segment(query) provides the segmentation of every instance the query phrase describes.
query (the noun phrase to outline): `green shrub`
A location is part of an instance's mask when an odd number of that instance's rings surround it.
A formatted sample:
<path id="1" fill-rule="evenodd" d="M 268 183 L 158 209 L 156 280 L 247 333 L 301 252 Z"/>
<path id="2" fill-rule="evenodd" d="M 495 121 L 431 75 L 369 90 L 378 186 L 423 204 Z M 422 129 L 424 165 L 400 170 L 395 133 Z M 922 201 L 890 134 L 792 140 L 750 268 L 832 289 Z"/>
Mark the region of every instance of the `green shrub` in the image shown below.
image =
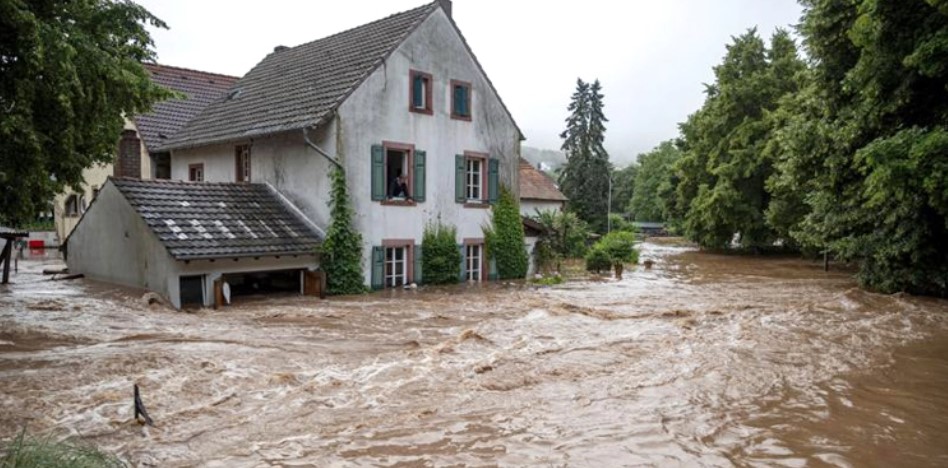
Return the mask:
<path id="1" fill-rule="evenodd" d="M 597 243 L 607 254 L 613 265 L 629 263 L 637 263 L 638 259 L 638 251 L 634 248 L 635 236 L 633 233 L 625 231 L 613 231 L 605 236 Z"/>
<path id="2" fill-rule="evenodd" d="M 457 245 L 457 230 L 455 226 L 442 224 L 440 220 L 425 226 L 422 243 L 422 269 L 424 282 L 428 284 L 449 284 L 458 282 L 459 266 L 461 262 L 461 254 Z"/>
<path id="3" fill-rule="evenodd" d="M 327 276 L 328 293 L 333 295 L 348 294 L 358 294 L 366 291 L 362 266 L 362 236 L 352 225 L 353 212 L 347 188 L 345 174 L 340 168 L 336 167 L 331 170 L 331 188 L 330 199 L 331 221 L 326 238 L 319 249 L 321 266 Z"/>
<path id="4" fill-rule="evenodd" d="M 523 222 L 520 214 L 518 202 L 506 187 L 501 187 L 499 199 L 492 209 L 491 225 L 483 227 L 488 254 L 496 263 L 499 279 L 521 279 L 525 277 L 527 272 L 529 259 L 524 244 Z"/>
<path id="5" fill-rule="evenodd" d="M 563 212 L 555 210 L 538 210 L 532 218 L 543 226 L 544 231 L 539 238 L 537 245 L 538 250 L 537 255 L 538 270 L 547 265 L 558 265 L 563 258 L 581 258 L 586 254 L 589 231 L 585 222 L 578 218 L 576 214 L 571 212 Z"/>
<path id="6" fill-rule="evenodd" d="M 596 245 L 588 251 L 585 257 L 587 271 L 594 272 L 598 274 L 609 270 L 612 266 L 612 262 L 610 256 L 602 246 Z"/>
<path id="7" fill-rule="evenodd" d="M 67 442 L 56 442 L 46 439 L 37 439 L 27 436 L 21 432 L 19 436 L 0 449 L 0 467 L 5 468 L 96 468 L 125 467 L 124 463 L 115 457 L 104 453 L 93 447 Z"/>

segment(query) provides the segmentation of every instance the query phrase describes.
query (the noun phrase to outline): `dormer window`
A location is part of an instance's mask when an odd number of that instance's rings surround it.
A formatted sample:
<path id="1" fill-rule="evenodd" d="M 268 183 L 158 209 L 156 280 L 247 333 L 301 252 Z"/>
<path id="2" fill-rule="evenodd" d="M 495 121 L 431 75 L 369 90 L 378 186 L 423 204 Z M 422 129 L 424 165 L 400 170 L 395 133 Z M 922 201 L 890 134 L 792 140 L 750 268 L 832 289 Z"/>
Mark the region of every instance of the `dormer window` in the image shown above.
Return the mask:
<path id="1" fill-rule="evenodd" d="M 471 121 L 471 84 L 466 82 L 452 80 L 451 85 L 452 95 L 451 116 L 453 119 Z"/>
<path id="2" fill-rule="evenodd" d="M 432 76 L 428 73 L 412 70 L 410 73 L 410 111 L 420 113 L 429 114 L 433 114 L 432 99 Z"/>

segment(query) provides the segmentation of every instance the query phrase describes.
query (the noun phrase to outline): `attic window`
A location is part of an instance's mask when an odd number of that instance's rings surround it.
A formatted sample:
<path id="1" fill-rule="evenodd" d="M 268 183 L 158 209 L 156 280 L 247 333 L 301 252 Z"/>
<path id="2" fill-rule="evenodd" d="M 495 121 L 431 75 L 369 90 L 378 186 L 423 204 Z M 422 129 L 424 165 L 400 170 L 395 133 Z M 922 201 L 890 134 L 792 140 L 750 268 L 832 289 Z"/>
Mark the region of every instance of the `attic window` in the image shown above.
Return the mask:
<path id="1" fill-rule="evenodd" d="M 466 82 L 451 80 L 451 97 L 452 99 L 451 114 L 452 119 L 470 121 L 471 119 L 471 84 Z"/>
<path id="2" fill-rule="evenodd" d="M 230 91 L 227 96 L 227 100 L 233 100 L 239 98 L 242 92 L 242 88 L 237 88 Z"/>
<path id="3" fill-rule="evenodd" d="M 410 73 L 410 111 L 418 113 L 433 114 L 432 107 L 432 75 L 427 73 L 411 70 Z"/>

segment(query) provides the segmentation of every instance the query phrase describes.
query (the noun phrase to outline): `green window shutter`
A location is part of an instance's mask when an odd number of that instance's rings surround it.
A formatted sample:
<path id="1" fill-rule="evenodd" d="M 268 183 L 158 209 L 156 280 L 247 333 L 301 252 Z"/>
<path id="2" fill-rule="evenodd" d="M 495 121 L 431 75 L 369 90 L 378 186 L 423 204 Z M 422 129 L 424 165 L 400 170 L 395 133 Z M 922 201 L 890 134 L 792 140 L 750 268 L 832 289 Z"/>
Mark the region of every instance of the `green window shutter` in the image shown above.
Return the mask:
<path id="1" fill-rule="evenodd" d="M 460 87 L 461 93 L 461 115 L 467 117 L 471 116 L 470 115 L 469 103 L 470 104 L 469 88 L 463 86 Z"/>
<path id="2" fill-rule="evenodd" d="M 423 97 L 424 89 L 423 84 L 424 78 L 420 75 L 414 75 L 413 79 L 412 96 L 412 104 L 414 108 L 423 108 Z"/>
<path id="3" fill-rule="evenodd" d="M 425 202 L 426 186 L 426 152 L 422 150 L 414 150 L 414 169 L 413 192 L 412 197 L 417 202 Z"/>
<path id="4" fill-rule="evenodd" d="M 456 155 L 456 203 L 463 203 L 466 201 L 465 188 L 465 159 L 463 155 Z"/>
<path id="5" fill-rule="evenodd" d="M 415 244 L 413 249 L 414 259 L 413 258 L 414 265 L 413 278 L 413 282 L 420 285 L 423 281 L 422 268 L 422 254 L 423 256 L 422 246 L 419 244 Z"/>
<path id="6" fill-rule="evenodd" d="M 496 258 L 492 254 L 489 259 L 489 265 L 488 280 L 493 281 L 498 280 L 499 276 L 497 268 Z"/>
<path id="7" fill-rule="evenodd" d="M 461 85 L 455 85 L 454 90 L 454 105 L 453 114 L 460 116 L 466 116 L 466 101 L 465 103 L 466 95 L 466 88 Z"/>
<path id="8" fill-rule="evenodd" d="M 499 195 L 499 160 L 491 158 L 493 159 L 489 159 L 488 182 L 488 189 L 489 201 L 491 204 L 496 203 Z"/>
<path id="9" fill-rule="evenodd" d="M 383 289 L 384 285 L 384 248 L 381 246 L 374 246 L 372 253 L 372 268 L 371 285 L 374 290 Z"/>
<path id="10" fill-rule="evenodd" d="M 386 182 L 384 179 L 384 148 L 380 145 L 372 145 L 371 152 L 371 199 L 374 201 L 380 201 L 385 199 L 385 188 Z"/>
<path id="11" fill-rule="evenodd" d="M 458 245 L 460 252 L 460 259 L 461 257 L 459 272 L 459 282 L 464 282 L 466 278 L 466 270 L 465 272 L 466 261 L 465 248 L 463 244 Z"/>

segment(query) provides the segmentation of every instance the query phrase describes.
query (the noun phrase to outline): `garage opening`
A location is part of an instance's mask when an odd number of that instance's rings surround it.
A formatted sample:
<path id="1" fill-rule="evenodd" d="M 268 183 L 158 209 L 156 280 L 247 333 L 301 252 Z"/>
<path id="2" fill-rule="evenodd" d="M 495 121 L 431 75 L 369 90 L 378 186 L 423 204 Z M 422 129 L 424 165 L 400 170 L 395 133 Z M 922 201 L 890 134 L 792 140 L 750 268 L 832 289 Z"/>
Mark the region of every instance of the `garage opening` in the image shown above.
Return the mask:
<path id="1" fill-rule="evenodd" d="M 221 279 L 229 285 L 231 299 L 232 303 L 234 298 L 258 295 L 285 293 L 301 294 L 302 290 L 301 281 L 302 274 L 300 268 L 290 270 L 278 270 L 270 271 L 224 274 Z"/>

